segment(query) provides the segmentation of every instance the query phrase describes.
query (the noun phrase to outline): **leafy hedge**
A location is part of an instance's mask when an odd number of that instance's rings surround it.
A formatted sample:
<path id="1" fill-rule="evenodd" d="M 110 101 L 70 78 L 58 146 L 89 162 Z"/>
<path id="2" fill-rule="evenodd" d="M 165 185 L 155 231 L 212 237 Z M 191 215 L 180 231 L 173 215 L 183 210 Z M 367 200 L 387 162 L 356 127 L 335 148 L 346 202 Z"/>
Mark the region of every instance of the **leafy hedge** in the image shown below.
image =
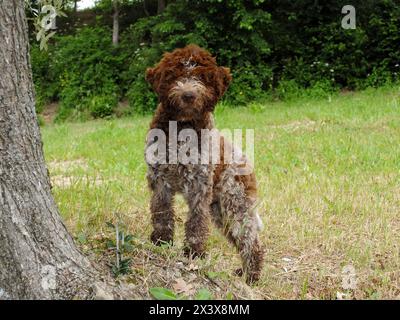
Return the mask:
<path id="1" fill-rule="evenodd" d="M 196 43 L 206 48 L 216 55 L 219 63 L 231 67 L 234 80 L 224 99 L 234 106 L 271 96 L 283 99 L 296 97 L 302 95 L 323 96 L 342 88 L 354 89 L 382 85 L 399 79 L 400 49 L 400 7 L 397 0 L 354 0 L 352 4 L 357 8 L 357 27 L 354 31 L 341 29 L 341 9 L 346 1 L 284 0 L 275 1 L 253 0 L 211 0 L 193 1 L 178 0 L 170 1 L 165 11 L 159 15 L 154 14 L 137 19 L 122 31 L 120 45 L 115 49 L 111 44 L 111 28 L 99 18 L 95 26 L 83 27 L 71 35 L 60 35 L 56 37 L 48 52 L 40 52 L 36 45 L 32 46 L 32 62 L 39 107 L 51 100 L 59 100 L 61 104 L 58 120 L 83 116 L 104 117 L 112 115 L 119 100 L 128 98 L 130 107 L 127 113 L 144 113 L 153 110 L 156 105 L 156 98 L 144 80 L 145 69 L 159 60 L 163 52 L 192 43 Z M 129 6 L 125 5 L 124 9 L 129 11 Z"/>

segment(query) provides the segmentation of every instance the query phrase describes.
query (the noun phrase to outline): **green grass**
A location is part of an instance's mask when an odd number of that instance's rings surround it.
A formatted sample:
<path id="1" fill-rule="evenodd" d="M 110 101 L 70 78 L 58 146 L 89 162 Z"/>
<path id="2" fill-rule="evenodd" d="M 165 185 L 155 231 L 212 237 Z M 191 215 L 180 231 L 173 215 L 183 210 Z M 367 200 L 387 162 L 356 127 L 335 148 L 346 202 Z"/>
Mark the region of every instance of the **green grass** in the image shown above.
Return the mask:
<path id="1" fill-rule="evenodd" d="M 216 112 L 217 128 L 255 128 L 255 166 L 260 192 L 260 210 L 265 227 L 261 238 L 267 247 L 266 264 L 262 279 L 252 290 L 261 298 L 335 299 L 339 291 L 349 298 L 400 298 L 400 88 L 383 88 L 335 96 L 329 100 L 307 100 L 250 105 L 246 108 L 230 108 L 220 104 Z M 151 279 L 154 286 L 170 286 L 172 280 L 151 275 L 152 259 L 141 265 L 138 261 L 145 254 L 140 250 L 149 250 L 168 265 L 182 261 L 181 252 L 186 207 L 181 198 L 177 200 L 178 223 L 176 237 L 176 244 L 173 248 L 155 249 L 147 242 L 150 233 L 149 196 L 145 179 L 144 142 L 150 116 L 116 120 L 48 125 L 42 128 L 45 152 L 54 187 L 54 194 L 66 225 L 76 237 L 94 238 L 106 233 L 106 221 L 114 221 L 117 212 L 128 232 L 138 239 L 138 250 L 132 255 L 136 262 L 130 282 L 140 283 L 139 278 Z M 227 284 L 217 297 L 224 297 L 230 293 L 229 283 L 238 280 L 231 274 L 239 264 L 238 257 L 217 230 L 213 229 L 209 242 L 209 259 L 196 262 L 200 269 L 196 271 L 199 276 L 211 272 Z M 356 288 L 350 291 L 342 287 L 342 268 L 347 265 L 355 266 L 357 280 Z"/>

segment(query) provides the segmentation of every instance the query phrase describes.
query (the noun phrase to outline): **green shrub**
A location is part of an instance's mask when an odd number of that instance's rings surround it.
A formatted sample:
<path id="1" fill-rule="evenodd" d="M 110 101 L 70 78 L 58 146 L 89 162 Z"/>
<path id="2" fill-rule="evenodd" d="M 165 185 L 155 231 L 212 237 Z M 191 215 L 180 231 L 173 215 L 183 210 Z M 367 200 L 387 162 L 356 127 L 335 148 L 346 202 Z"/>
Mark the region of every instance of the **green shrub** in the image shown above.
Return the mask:
<path id="1" fill-rule="evenodd" d="M 305 88 L 292 79 L 293 80 L 283 80 L 279 82 L 279 84 L 275 90 L 275 95 L 278 99 L 287 101 L 290 100 L 295 100 L 305 98 L 310 99 L 314 99 L 327 98 L 333 95 L 338 92 L 338 87 L 334 85 L 333 81 L 327 80 L 322 80 L 315 82 L 311 87 Z"/>
<path id="2" fill-rule="evenodd" d="M 400 79 L 397 73 L 389 71 L 387 68 L 383 67 L 375 67 L 370 74 L 368 74 L 366 79 L 361 82 L 358 86 L 358 87 L 362 88 L 371 87 L 377 87 L 389 85 L 399 80 Z"/>
<path id="3" fill-rule="evenodd" d="M 32 68 L 33 78 L 35 86 L 36 100 L 36 109 L 39 114 L 43 109 L 46 104 L 58 99 L 58 90 L 59 84 L 56 72 L 55 71 L 52 59 L 53 55 L 53 51 L 51 49 L 48 51 L 41 51 L 35 42 L 31 47 L 30 55 L 31 57 Z"/>
<path id="4" fill-rule="evenodd" d="M 91 114 L 94 118 L 104 118 L 112 115 L 113 114 L 113 110 L 116 106 L 118 102 L 116 96 L 107 96 L 103 95 L 101 96 L 95 96 L 90 98 L 89 103 L 89 110 Z"/>
<path id="5" fill-rule="evenodd" d="M 160 58 L 161 52 L 154 48 L 149 48 L 137 43 L 138 47 L 128 59 L 126 71 L 122 73 L 123 82 L 127 84 L 126 93 L 130 107 L 130 114 L 143 114 L 151 112 L 157 107 L 157 97 L 145 79 L 145 73 L 147 68 L 155 64 L 158 60 Z M 124 49 L 131 52 L 134 42 L 130 42 L 130 38 L 129 35 L 121 45 L 131 49 Z M 130 34 L 135 34 L 135 32 L 130 29 Z"/>
<path id="6" fill-rule="evenodd" d="M 301 97 L 303 92 L 303 88 L 294 80 L 290 80 L 284 80 L 280 81 L 275 91 L 276 97 L 282 100 L 288 100 L 297 99 Z"/>
<path id="7" fill-rule="evenodd" d="M 121 80 L 120 76 L 124 67 L 124 62 L 119 53 L 119 48 L 114 48 L 111 43 L 110 36 L 111 32 L 108 28 L 102 27 L 91 28 L 91 27 L 80 29 L 75 35 L 63 36 L 57 37 L 52 62 L 54 66 L 55 73 L 59 75 L 59 90 L 58 95 L 61 103 L 60 114 L 56 119 L 63 120 L 78 112 L 88 113 L 95 117 L 103 117 L 109 115 L 118 100 L 123 95 L 123 91 L 120 87 Z M 101 108 L 101 101 L 105 103 Z"/>
<path id="8" fill-rule="evenodd" d="M 127 94 L 127 95 L 131 110 L 131 113 L 145 114 L 152 111 L 156 108 L 157 104 L 157 99 L 155 94 L 149 87 L 144 78 L 144 75 L 139 75 L 132 84 Z"/>
<path id="9" fill-rule="evenodd" d="M 270 67 L 264 63 L 257 66 L 252 66 L 248 64 L 244 67 L 233 70 L 233 80 L 224 98 L 233 105 L 244 105 L 251 101 L 264 99 L 269 93 L 272 86 L 272 81 L 273 73 Z"/>
<path id="10" fill-rule="evenodd" d="M 334 82 L 327 79 L 323 80 L 321 80 L 316 82 L 310 87 L 305 90 L 305 94 L 307 98 L 314 98 L 318 99 L 323 98 L 327 98 L 337 93 L 338 93 L 338 88 L 334 83 Z"/>
<path id="11" fill-rule="evenodd" d="M 263 36 L 268 30 L 270 21 L 270 14 L 258 8 L 262 1 L 253 1 L 251 6 L 246 5 L 246 1 L 227 1 L 226 3 L 216 0 L 190 2 L 181 0 L 177 0 L 167 6 L 163 14 L 142 19 L 133 24 L 125 34 L 124 47 L 134 52 L 129 65 L 129 71 L 124 73 L 125 82 L 129 83 L 128 96 L 132 112 L 144 113 L 153 111 L 156 106 L 156 98 L 150 87 L 145 83 L 144 76 L 146 68 L 155 64 L 161 57 L 163 52 L 172 50 L 178 47 L 182 47 L 190 43 L 195 43 L 207 49 L 218 57 L 218 64 L 231 67 L 235 79 L 224 98 L 234 104 L 244 104 L 253 99 L 260 98 L 271 86 L 272 69 L 263 61 L 270 54 L 270 49 Z"/>
<path id="12" fill-rule="evenodd" d="M 162 14 L 156 14 L 157 1 L 147 1 L 147 14 L 140 3 L 125 3 L 121 8 L 121 27 L 120 46 L 112 47 L 109 14 L 101 4 L 88 15 L 104 14 L 104 18 L 94 19 L 93 25 L 75 30 L 75 34 L 55 36 L 47 52 L 40 51 L 35 43 L 32 47 L 31 54 L 38 112 L 49 102 L 60 99 L 60 108 L 57 120 L 106 117 L 113 113 L 118 100 L 128 98 L 129 108 L 123 114 L 147 113 L 153 111 L 157 104 L 157 98 L 144 78 L 146 68 L 158 62 L 164 52 L 193 43 L 200 45 L 217 57 L 218 64 L 230 67 L 233 75 L 233 81 L 222 102 L 232 105 L 245 105 L 252 101 L 262 100 L 273 94 L 280 99 L 296 99 L 304 97 L 327 97 L 341 88 L 355 89 L 385 85 L 399 81 L 400 69 L 400 52 L 397 48 L 400 41 L 400 7 L 397 0 L 354 0 L 352 4 L 357 8 L 357 29 L 345 30 L 341 27 L 340 10 L 346 1 L 326 0 L 322 5 L 319 1 L 307 0 L 294 1 L 290 0 L 271 1 L 259 0 L 206 0 L 198 1 L 177 0 L 168 2 L 168 6 Z"/>

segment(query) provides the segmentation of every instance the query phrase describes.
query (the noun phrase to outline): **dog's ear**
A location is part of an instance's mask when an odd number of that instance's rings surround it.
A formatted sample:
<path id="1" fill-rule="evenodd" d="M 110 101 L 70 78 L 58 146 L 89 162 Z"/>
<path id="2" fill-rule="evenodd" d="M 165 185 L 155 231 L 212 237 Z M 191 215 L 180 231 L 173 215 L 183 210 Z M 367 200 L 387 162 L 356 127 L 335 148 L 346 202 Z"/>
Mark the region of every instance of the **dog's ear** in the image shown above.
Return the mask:
<path id="1" fill-rule="evenodd" d="M 231 77 L 230 69 L 225 67 L 215 67 L 209 74 L 211 75 L 212 83 L 213 86 L 215 91 L 215 96 L 211 100 L 208 105 L 207 104 L 206 110 L 212 113 L 218 101 L 224 94 L 228 88 L 232 80 L 232 75 Z"/>
<path id="2" fill-rule="evenodd" d="M 222 97 L 228 88 L 232 80 L 232 75 L 231 77 L 230 69 L 225 67 L 218 67 L 216 77 L 218 79 L 216 79 L 218 99 Z"/>
<path id="3" fill-rule="evenodd" d="M 157 67 L 153 67 L 155 68 L 147 68 L 145 78 L 148 83 L 152 86 L 153 90 L 157 92 L 158 94 L 158 89 L 160 79 L 160 75 Z"/>

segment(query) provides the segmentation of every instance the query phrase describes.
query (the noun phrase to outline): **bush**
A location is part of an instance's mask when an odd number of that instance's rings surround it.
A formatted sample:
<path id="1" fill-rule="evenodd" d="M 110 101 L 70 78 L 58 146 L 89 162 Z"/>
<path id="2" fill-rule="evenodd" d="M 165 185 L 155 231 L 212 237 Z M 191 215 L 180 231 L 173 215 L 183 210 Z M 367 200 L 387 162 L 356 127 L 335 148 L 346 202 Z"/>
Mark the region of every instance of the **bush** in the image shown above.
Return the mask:
<path id="1" fill-rule="evenodd" d="M 112 115 L 113 114 L 113 110 L 116 106 L 118 102 L 116 96 L 107 96 L 101 95 L 103 96 L 95 96 L 90 98 L 89 103 L 89 110 L 92 116 L 96 118 L 104 118 Z"/>
<path id="2" fill-rule="evenodd" d="M 52 58 L 53 56 L 53 50 L 45 51 L 41 51 L 37 43 L 34 43 L 31 47 L 30 55 L 31 57 L 33 78 L 35 87 L 36 99 L 36 110 L 39 114 L 43 109 L 46 104 L 58 99 L 58 90 L 59 84 L 56 72 L 55 71 Z"/>
<path id="3" fill-rule="evenodd" d="M 300 86 L 296 81 L 296 80 L 291 79 L 293 80 L 284 80 L 280 81 L 275 91 L 276 97 L 281 100 L 290 100 L 299 98 L 302 96 L 302 92 L 303 90 Z"/>
<path id="4" fill-rule="evenodd" d="M 156 14 L 157 2 L 149 0 L 146 15 L 140 3 L 126 3 L 121 7 L 123 26 L 120 45 L 116 48 L 111 45 L 111 31 L 106 18 L 97 20 L 95 25 L 78 29 L 74 35 L 59 35 L 55 37 L 47 52 L 40 52 L 36 44 L 32 46 L 31 54 L 38 112 L 50 101 L 60 100 L 58 120 L 110 116 L 118 100 L 128 98 L 130 109 L 123 114 L 145 113 L 152 112 L 157 104 L 157 99 L 144 77 L 146 69 L 158 62 L 164 52 L 193 43 L 200 45 L 216 56 L 218 64 L 232 68 L 233 81 L 224 98 L 225 103 L 233 105 L 244 105 L 252 101 L 263 99 L 273 93 L 280 99 L 294 99 L 304 97 L 327 97 L 341 88 L 355 89 L 385 85 L 399 80 L 400 68 L 400 52 L 397 48 L 400 41 L 400 8 L 395 0 L 376 1 L 372 0 L 354 0 L 352 4 L 357 8 L 357 29 L 345 31 L 340 24 L 340 8 L 347 2 L 330 0 L 321 2 L 309 0 L 294 1 L 290 0 L 271 1 L 257 0 L 208 0 L 198 1 L 176 0 L 168 2 L 168 6 L 162 14 Z M 104 12 L 101 6 L 93 10 L 92 15 Z M 134 7 L 136 13 L 131 21 L 127 18 Z"/>
<path id="5" fill-rule="evenodd" d="M 132 84 L 127 94 L 127 95 L 131 110 L 131 113 L 145 114 L 151 112 L 156 108 L 157 104 L 157 99 L 156 95 L 149 87 L 144 78 L 144 75 L 139 75 Z"/>
<path id="6" fill-rule="evenodd" d="M 54 45 L 50 53 L 42 52 L 38 54 L 33 49 L 34 57 L 33 61 L 36 66 L 34 72 L 37 86 L 41 88 L 39 92 L 39 101 L 56 97 L 60 100 L 60 113 L 56 120 L 65 120 L 81 111 L 94 117 L 103 117 L 109 115 L 118 100 L 123 94 L 123 90 L 120 90 L 120 76 L 124 67 L 124 62 L 119 53 L 119 49 L 112 46 L 110 38 L 111 30 L 105 27 L 88 27 L 80 30 L 74 35 L 56 37 Z M 46 86 L 42 83 L 48 83 L 55 78 L 55 86 Z M 46 74 L 46 69 L 50 69 L 53 76 L 50 80 Z M 104 101 L 104 106 L 99 106 Z"/>
<path id="7" fill-rule="evenodd" d="M 226 94 L 225 99 L 230 103 L 234 105 L 244 105 L 251 101 L 265 99 L 269 94 L 270 90 L 272 87 L 273 73 L 271 68 L 265 64 L 261 64 L 258 66 L 251 66 L 247 64 L 246 66 L 232 71 L 233 77 L 232 83 Z"/>
<path id="8" fill-rule="evenodd" d="M 338 87 L 334 85 L 331 81 L 327 80 L 322 80 L 315 82 L 311 87 L 305 88 L 292 79 L 293 80 L 283 80 L 279 82 L 279 84 L 275 90 L 275 95 L 278 99 L 287 101 L 290 100 L 303 99 L 301 98 L 314 99 L 327 98 L 333 95 L 338 92 Z"/>
<path id="9" fill-rule="evenodd" d="M 122 73 L 123 80 L 127 85 L 127 91 L 126 95 L 128 99 L 130 107 L 130 113 L 133 114 L 137 113 L 139 114 L 143 114 L 151 112 L 157 107 L 157 97 L 145 79 L 145 72 L 148 67 L 154 65 L 158 60 L 160 58 L 161 52 L 154 48 L 149 48 L 137 42 L 137 48 L 130 57 L 127 62 L 128 67 L 126 71 Z M 125 51 L 132 51 L 135 42 L 130 42 L 131 38 L 127 35 L 126 40 L 120 45 L 126 47 Z M 129 34 L 135 34 L 134 30 L 130 29 Z"/>
<path id="10" fill-rule="evenodd" d="M 272 69 L 264 61 L 270 51 L 269 47 L 263 36 L 268 30 L 270 19 L 269 13 L 259 9 L 260 1 L 252 1 L 252 6 L 247 6 L 245 1 L 227 1 L 226 4 L 217 0 L 212 0 L 191 2 L 179 0 L 168 5 L 162 15 L 147 17 L 133 24 L 124 35 L 124 46 L 131 52 L 135 49 L 128 72 L 124 74 L 124 78 L 130 83 L 128 94 L 129 101 L 133 112 L 147 113 L 154 110 L 156 106 L 156 99 L 148 84 L 145 83 L 144 76 L 146 68 L 155 64 L 161 57 L 163 52 L 172 50 L 178 47 L 182 47 L 190 43 L 195 43 L 207 49 L 218 58 L 218 64 L 231 67 L 234 76 L 234 80 L 225 97 L 230 102 L 234 104 L 246 104 L 249 100 L 261 97 L 271 86 Z"/>

